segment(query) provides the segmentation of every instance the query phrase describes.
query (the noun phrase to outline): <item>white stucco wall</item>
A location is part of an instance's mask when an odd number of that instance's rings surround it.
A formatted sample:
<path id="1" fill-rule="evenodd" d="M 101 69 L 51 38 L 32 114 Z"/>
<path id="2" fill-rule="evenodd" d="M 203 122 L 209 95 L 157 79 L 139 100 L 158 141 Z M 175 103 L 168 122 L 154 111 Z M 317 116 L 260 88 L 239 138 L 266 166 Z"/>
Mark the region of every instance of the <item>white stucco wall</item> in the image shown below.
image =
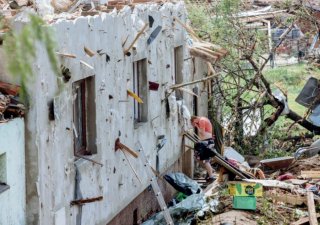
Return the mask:
<path id="1" fill-rule="evenodd" d="M 185 22 L 186 18 L 184 4 L 180 2 L 176 4 L 166 3 L 162 6 L 156 4 L 136 5 L 134 9 L 126 7 L 120 12 L 104 13 L 100 16 L 88 17 L 80 17 L 74 20 L 60 20 L 52 24 L 58 45 L 57 51 L 73 54 L 78 58 L 60 58 L 62 64 L 71 70 L 71 79 L 59 91 L 56 77 L 52 72 L 43 47 L 39 50 L 35 65 L 36 78 L 30 89 L 31 97 L 31 106 L 26 122 L 28 139 L 27 144 L 27 200 L 28 206 L 27 219 L 29 224 L 70 224 L 96 224 L 105 224 L 109 221 L 149 185 L 144 166 L 140 160 L 127 156 L 143 183 L 138 181 L 121 152 L 115 152 L 114 145 L 116 138 L 120 137 L 122 143 L 136 150 L 139 141 L 155 168 L 157 135 L 166 135 L 167 141 L 160 154 L 160 170 L 164 171 L 181 156 L 181 134 L 182 128 L 178 121 L 178 113 L 171 111 L 170 118 L 167 118 L 164 98 L 165 92 L 174 82 L 173 48 L 184 44 L 184 81 L 193 80 L 188 52 L 185 45 L 186 33 L 182 27 L 173 23 L 173 15 Z M 103 167 L 82 159 L 75 161 L 73 145 L 73 125 L 72 82 L 95 74 L 96 98 L 91 100 L 96 103 L 97 154 L 90 158 L 103 163 Z M 133 99 L 127 95 L 126 89 L 132 89 L 132 62 L 143 58 L 148 58 L 148 80 L 160 83 L 159 91 L 149 91 L 148 101 L 149 105 L 148 121 L 135 129 L 133 118 Z M 103 201 L 86 204 L 81 208 L 69 205 L 74 200 L 75 180 L 75 166 L 77 166 L 81 175 L 80 188 L 83 198 L 103 196 Z M 128 47 L 144 23 L 148 21 L 149 14 L 155 19 L 152 28 L 148 28 L 135 45 L 135 50 L 131 56 L 124 56 L 122 45 L 127 38 L 125 47 Z M 158 36 L 151 44 L 147 46 L 147 38 L 158 25 L 162 25 L 162 30 Z M 48 121 L 48 102 L 55 100 L 55 121 Z M 110 57 L 110 61 L 106 62 L 106 55 L 96 54 L 92 57 L 87 56 L 83 49 L 85 45 L 95 52 L 99 50 Z M 192 113 L 192 96 L 185 94 L 184 102 Z M 89 68 L 80 63 L 80 59 L 89 64 L 95 69 Z"/>
<path id="2" fill-rule="evenodd" d="M 26 224 L 25 213 L 26 208 L 25 197 L 25 159 L 24 146 L 25 142 L 24 133 L 24 119 L 16 118 L 18 119 L 11 120 L 5 123 L 0 123 L 0 155 L 5 154 L 6 156 L 6 171 L 7 183 L 10 187 L 9 189 L 1 193 L 0 194 L 0 225 L 22 225 Z"/>

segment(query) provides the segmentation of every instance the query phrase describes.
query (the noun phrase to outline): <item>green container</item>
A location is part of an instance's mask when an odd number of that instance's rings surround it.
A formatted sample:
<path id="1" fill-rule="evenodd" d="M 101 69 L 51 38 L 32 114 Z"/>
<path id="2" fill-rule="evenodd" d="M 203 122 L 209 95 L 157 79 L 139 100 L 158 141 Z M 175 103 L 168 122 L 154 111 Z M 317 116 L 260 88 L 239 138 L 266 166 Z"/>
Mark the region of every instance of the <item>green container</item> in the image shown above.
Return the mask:
<path id="1" fill-rule="evenodd" d="M 236 209 L 254 210 L 256 210 L 256 197 L 252 196 L 245 197 L 241 196 L 234 196 L 233 199 L 233 208 Z"/>

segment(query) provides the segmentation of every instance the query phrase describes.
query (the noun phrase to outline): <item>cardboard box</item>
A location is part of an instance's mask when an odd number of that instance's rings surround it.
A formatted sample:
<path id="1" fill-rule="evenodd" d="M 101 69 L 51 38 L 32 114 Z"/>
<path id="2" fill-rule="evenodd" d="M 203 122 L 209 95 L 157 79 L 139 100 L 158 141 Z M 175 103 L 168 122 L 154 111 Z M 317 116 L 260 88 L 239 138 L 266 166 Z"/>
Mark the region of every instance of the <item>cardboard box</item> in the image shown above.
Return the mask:
<path id="1" fill-rule="evenodd" d="M 263 187 L 261 184 L 255 183 L 237 182 L 229 182 L 228 185 L 228 190 L 230 195 L 235 196 L 250 197 L 254 196 L 257 197 L 261 197 L 263 193 Z"/>

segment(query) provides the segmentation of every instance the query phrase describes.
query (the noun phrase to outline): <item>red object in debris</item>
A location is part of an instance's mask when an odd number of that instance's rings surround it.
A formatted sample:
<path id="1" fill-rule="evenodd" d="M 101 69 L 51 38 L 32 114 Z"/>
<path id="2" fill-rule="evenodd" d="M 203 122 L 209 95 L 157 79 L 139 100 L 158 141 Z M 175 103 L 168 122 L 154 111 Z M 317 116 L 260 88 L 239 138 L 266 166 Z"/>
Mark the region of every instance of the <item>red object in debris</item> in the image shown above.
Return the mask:
<path id="1" fill-rule="evenodd" d="M 149 90 L 157 91 L 159 87 L 159 83 L 154 82 L 150 81 L 149 82 Z"/>
<path id="2" fill-rule="evenodd" d="M 0 81 L 0 91 L 1 93 L 10 95 L 17 96 L 19 92 L 20 88 L 20 86 L 4 82 Z"/>
<path id="3" fill-rule="evenodd" d="M 227 159 L 228 163 L 233 166 L 237 168 L 239 168 L 239 165 L 237 164 L 239 164 L 236 160 L 232 159 Z"/>
<path id="4" fill-rule="evenodd" d="M 290 179 L 293 179 L 294 177 L 291 173 L 288 173 L 278 176 L 277 180 L 282 181 Z"/>

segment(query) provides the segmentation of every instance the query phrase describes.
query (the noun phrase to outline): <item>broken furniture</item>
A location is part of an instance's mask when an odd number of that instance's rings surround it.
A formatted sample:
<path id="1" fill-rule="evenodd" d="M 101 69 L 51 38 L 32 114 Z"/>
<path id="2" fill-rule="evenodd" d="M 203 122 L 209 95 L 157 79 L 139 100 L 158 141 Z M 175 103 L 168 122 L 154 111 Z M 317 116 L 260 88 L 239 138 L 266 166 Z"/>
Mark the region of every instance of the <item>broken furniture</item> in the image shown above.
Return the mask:
<path id="1" fill-rule="evenodd" d="M 286 156 L 288 157 L 281 157 L 269 159 L 262 160 L 259 162 L 263 165 L 275 170 L 284 168 L 288 168 L 293 162 L 294 161 L 294 157 Z"/>

